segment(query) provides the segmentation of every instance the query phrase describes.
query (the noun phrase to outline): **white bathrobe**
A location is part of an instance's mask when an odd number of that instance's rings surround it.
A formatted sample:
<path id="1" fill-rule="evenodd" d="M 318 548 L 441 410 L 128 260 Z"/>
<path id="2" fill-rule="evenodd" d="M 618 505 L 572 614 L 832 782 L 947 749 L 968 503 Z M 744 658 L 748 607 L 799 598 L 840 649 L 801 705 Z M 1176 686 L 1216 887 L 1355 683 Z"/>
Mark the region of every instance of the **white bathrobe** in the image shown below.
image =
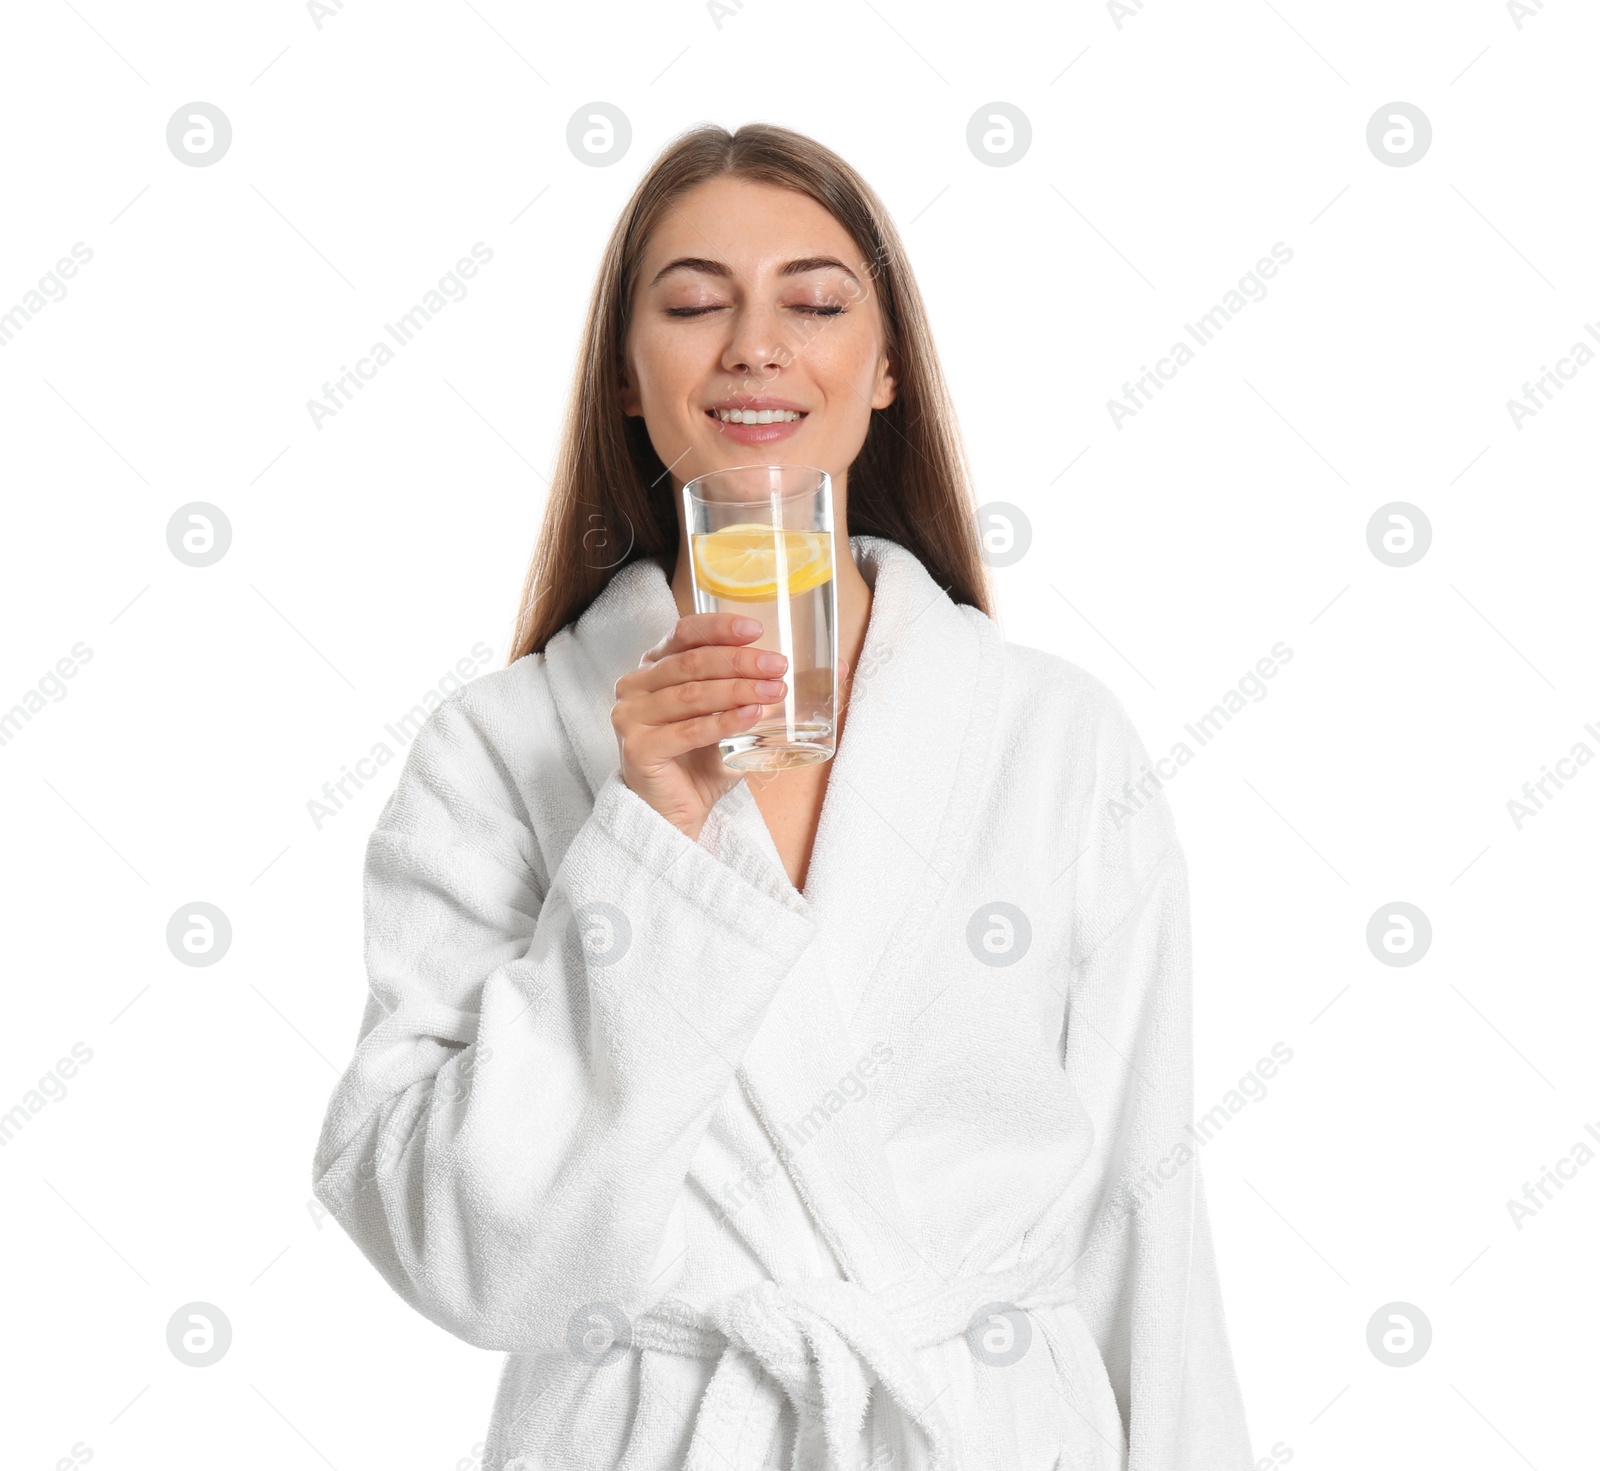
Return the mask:
<path id="1" fill-rule="evenodd" d="M 508 1353 L 486 1441 L 484 1471 L 910 1471 L 1249 1471 L 1251 1454 L 1220 1298 L 1199 1159 L 1192 1154 L 1191 975 L 1186 866 L 1165 798 L 1143 775 L 1148 756 L 1117 697 L 1074 663 L 1003 639 L 988 617 L 952 602 L 910 551 L 881 537 L 855 536 L 851 549 L 875 594 L 802 896 L 789 881 L 747 784 L 731 787 L 692 841 L 622 783 L 610 714 L 616 682 L 679 616 L 666 577 L 653 561 L 630 563 L 546 650 L 472 682 L 434 712 L 416 738 L 366 851 L 367 1000 L 356 1054 L 331 1098 L 314 1162 L 314 1191 L 394 1289 L 424 1316 L 474 1345 Z"/>

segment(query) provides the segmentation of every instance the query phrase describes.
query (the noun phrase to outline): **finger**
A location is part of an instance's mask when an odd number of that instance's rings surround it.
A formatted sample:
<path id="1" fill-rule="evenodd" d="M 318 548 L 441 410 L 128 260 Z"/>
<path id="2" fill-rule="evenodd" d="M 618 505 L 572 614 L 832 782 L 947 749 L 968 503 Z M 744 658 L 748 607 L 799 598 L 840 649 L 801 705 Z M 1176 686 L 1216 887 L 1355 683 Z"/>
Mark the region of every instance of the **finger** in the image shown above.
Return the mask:
<path id="1" fill-rule="evenodd" d="M 706 644 L 663 656 L 652 663 L 644 664 L 618 682 L 617 697 L 623 698 L 640 693 L 648 693 L 691 681 L 734 678 L 770 678 L 783 676 L 789 670 L 787 657 L 767 650 L 718 644 Z"/>
<path id="2" fill-rule="evenodd" d="M 764 627 L 759 621 L 736 613 L 717 612 L 682 616 L 662 639 L 644 655 L 644 660 L 652 661 L 703 645 L 745 645 L 762 633 Z"/>
<path id="3" fill-rule="evenodd" d="M 643 725 L 657 726 L 676 723 L 751 703 L 770 704 L 782 699 L 787 687 L 784 681 L 772 679 L 728 678 L 694 681 L 670 685 L 651 693 L 638 695 L 624 702 L 624 719 Z"/>
<path id="4" fill-rule="evenodd" d="M 760 716 L 762 706 L 755 703 L 667 724 L 641 726 L 629 735 L 623 747 L 626 758 L 643 768 L 649 769 L 701 748 L 713 745 L 721 739 L 748 727 Z"/>

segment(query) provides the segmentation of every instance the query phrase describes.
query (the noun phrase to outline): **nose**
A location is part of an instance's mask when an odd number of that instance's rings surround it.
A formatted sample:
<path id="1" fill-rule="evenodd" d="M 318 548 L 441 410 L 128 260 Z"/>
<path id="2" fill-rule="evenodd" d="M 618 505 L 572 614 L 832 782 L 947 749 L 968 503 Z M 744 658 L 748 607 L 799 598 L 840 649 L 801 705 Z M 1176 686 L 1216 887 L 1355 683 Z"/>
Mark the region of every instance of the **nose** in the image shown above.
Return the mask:
<path id="1" fill-rule="evenodd" d="M 733 330 L 723 355 L 723 369 L 730 374 L 765 377 L 774 374 L 787 364 L 792 356 L 782 340 L 782 324 L 776 307 L 757 303 L 748 303 L 738 309 L 733 320 Z"/>

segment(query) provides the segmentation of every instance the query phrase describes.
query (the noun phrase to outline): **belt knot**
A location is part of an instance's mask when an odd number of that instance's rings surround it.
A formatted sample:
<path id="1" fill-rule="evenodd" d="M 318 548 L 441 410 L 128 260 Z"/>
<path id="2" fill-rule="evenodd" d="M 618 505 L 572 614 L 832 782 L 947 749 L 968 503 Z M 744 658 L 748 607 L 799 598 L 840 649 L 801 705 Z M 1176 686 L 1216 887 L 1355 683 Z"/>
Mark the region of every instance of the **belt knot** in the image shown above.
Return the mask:
<path id="1" fill-rule="evenodd" d="M 931 1294 L 914 1295 L 916 1283 L 874 1293 L 849 1280 L 821 1277 L 761 1281 L 699 1308 L 674 1297 L 659 1302 L 634 1325 L 633 1342 L 638 1347 L 716 1359 L 717 1364 L 699 1406 L 683 1471 L 728 1471 L 728 1466 L 762 1465 L 781 1405 L 775 1396 L 763 1392 L 763 1378 L 774 1380 L 797 1414 L 797 1465 L 826 1465 L 830 1471 L 847 1471 L 875 1382 L 926 1441 L 930 1471 L 956 1471 L 956 1450 L 934 1403 L 938 1396 L 915 1352 L 973 1331 L 978 1310 L 1001 1305 L 1021 1309 L 1074 1299 L 1073 1275 L 1052 1251 L 1004 1270 L 955 1279 Z"/>

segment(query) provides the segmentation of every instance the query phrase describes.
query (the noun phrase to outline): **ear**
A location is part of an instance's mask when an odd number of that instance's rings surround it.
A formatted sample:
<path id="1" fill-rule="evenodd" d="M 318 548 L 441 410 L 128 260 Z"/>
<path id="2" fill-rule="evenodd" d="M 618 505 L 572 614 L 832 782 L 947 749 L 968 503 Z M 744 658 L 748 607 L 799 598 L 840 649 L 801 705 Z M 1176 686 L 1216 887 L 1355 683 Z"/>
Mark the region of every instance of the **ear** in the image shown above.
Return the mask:
<path id="1" fill-rule="evenodd" d="M 899 364 L 891 360 L 886 352 L 880 359 L 871 402 L 874 409 L 887 408 L 895 399 L 897 395 Z"/>
<path id="2" fill-rule="evenodd" d="M 625 415 L 635 417 L 642 416 L 642 407 L 637 389 L 632 384 L 625 369 L 621 384 L 621 400 Z"/>

